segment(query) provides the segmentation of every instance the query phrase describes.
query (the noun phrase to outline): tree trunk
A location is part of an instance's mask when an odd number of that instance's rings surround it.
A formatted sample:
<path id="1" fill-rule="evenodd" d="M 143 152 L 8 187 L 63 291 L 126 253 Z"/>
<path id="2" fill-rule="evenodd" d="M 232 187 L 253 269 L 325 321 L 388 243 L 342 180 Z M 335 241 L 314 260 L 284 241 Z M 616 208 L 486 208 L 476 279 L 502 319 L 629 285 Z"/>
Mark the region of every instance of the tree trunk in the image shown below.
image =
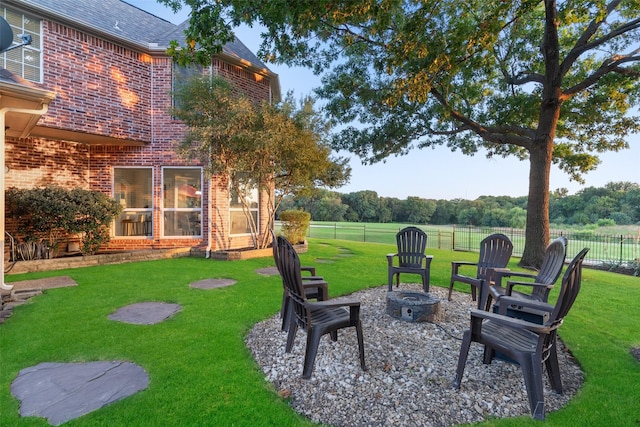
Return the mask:
<path id="1" fill-rule="evenodd" d="M 549 241 L 549 182 L 551 159 L 551 153 L 553 144 L 551 141 L 546 144 L 549 148 L 541 147 L 536 145 L 534 149 L 530 150 L 530 164 L 529 185 L 525 239 L 525 245 L 521 260 L 519 264 L 524 267 L 532 267 L 539 268 L 542 262 L 544 251 Z"/>

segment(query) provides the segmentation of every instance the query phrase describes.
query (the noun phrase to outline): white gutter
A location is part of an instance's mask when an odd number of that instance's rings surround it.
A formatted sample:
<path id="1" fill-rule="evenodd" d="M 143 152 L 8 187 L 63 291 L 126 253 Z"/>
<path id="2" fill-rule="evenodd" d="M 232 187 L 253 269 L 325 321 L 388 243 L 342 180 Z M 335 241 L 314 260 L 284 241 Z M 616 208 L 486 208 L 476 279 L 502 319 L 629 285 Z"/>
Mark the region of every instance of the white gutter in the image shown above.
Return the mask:
<path id="1" fill-rule="evenodd" d="M 40 109 L 29 109 L 10 107 L 0 108 L 0 167 L 2 167 L 2 171 L 0 171 L 0 186 L 3 190 L 3 194 L 0 200 L 0 240 L 4 249 L 5 239 L 4 241 L 5 233 L 5 171 L 4 167 L 5 163 L 5 114 L 9 112 L 26 114 L 43 115 L 48 111 L 48 104 L 44 104 Z M 3 256 L 1 264 L 2 269 L 0 275 L 0 288 L 9 291 L 13 289 L 13 285 L 8 285 L 4 283 L 4 254 Z"/>

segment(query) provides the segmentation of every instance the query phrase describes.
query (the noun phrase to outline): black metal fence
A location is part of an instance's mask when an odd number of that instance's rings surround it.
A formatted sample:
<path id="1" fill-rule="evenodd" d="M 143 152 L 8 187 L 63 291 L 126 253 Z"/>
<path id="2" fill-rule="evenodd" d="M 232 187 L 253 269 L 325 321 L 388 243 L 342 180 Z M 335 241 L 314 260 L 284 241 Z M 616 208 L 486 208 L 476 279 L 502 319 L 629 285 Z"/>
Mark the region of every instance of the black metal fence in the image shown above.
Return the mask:
<path id="1" fill-rule="evenodd" d="M 567 258 L 572 258 L 584 247 L 590 248 L 586 262 L 594 264 L 601 263 L 622 265 L 633 262 L 637 263 L 640 258 L 640 235 L 611 235 L 597 234 L 590 231 L 570 231 L 552 230 L 550 234 L 551 239 L 564 235 L 568 240 L 568 247 Z M 433 227 L 420 227 L 428 234 L 428 247 L 447 250 L 468 251 L 478 251 L 480 241 L 489 234 L 496 233 L 502 233 L 508 236 L 514 244 L 513 256 L 521 256 L 524 249 L 525 237 L 525 229 L 459 226 L 441 228 Z M 363 242 L 395 244 L 395 236 L 402 226 L 395 228 L 378 224 L 316 222 L 311 224 L 307 234 L 307 237 L 351 240 Z"/>

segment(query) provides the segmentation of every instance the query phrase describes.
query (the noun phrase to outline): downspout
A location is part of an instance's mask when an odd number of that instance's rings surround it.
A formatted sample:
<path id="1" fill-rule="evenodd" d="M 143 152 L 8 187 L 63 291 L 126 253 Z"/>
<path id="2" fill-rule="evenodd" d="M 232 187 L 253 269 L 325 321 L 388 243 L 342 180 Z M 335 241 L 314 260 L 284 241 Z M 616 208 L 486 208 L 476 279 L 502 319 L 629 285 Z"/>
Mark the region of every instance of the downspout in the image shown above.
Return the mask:
<path id="1" fill-rule="evenodd" d="M 5 167 L 5 114 L 9 112 L 38 115 L 44 115 L 48 110 L 48 104 L 44 104 L 39 110 L 10 107 L 5 107 L 0 109 L 0 167 L 2 167 L 2 171 L 0 173 L 0 186 L 3 190 L 3 193 L 0 204 L 0 239 L 4 250 L 5 238 Z M 13 285 L 4 284 L 4 254 L 1 263 L 2 269 L 0 275 L 0 287 L 4 290 L 9 291 L 13 289 Z"/>
<path id="2" fill-rule="evenodd" d="M 212 202 L 213 198 L 212 194 L 213 186 L 213 178 L 211 175 L 208 179 L 207 206 L 207 244 L 205 256 L 208 260 L 211 256 L 213 233 L 212 229 L 213 225 L 212 215 L 213 213 Z M 209 70 L 210 82 L 213 78 L 214 69 L 212 63 L 209 66 Z M 210 152 L 209 156 L 210 158 L 211 154 Z"/>

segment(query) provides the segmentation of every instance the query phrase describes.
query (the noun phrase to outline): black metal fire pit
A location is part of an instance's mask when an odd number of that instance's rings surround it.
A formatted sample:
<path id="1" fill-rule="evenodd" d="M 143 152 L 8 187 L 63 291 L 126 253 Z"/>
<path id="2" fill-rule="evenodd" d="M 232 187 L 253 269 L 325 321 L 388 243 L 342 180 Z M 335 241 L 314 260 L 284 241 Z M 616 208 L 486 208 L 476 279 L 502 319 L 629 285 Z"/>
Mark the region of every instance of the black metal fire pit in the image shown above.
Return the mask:
<path id="1" fill-rule="evenodd" d="M 398 291 L 387 293 L 386 301 L 387 305 L 387 314 L 393 317 L 410 322 L 417 322 L 434 321 L 439 313 L 440 305 L 440 299 L 429 293 L 415 292 L 407 292 Z"/>

